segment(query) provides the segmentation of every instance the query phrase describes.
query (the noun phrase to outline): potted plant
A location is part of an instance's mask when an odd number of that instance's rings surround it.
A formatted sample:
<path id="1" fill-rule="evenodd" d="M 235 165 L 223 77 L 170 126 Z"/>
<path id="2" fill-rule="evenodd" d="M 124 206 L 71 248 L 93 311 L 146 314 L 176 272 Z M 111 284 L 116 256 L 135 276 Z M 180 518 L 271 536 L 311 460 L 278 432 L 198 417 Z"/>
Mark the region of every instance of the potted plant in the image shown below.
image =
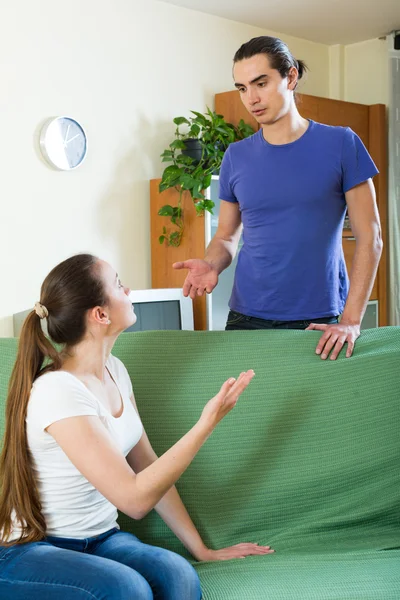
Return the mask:
<path id="1" fill-rule="evenodd" d="M 164 169 L 159 187 L 160 192 L 170 188 L 175 187 L 179 193 L 178 206 L 165 205 L 158 212 L 159 216 L 169 217 L 175 228 L 171 233 L 164 226 L 158 242 L 174 246 L 179 246 L 182 238 L 184 226 L 182 204 L 182 195 L 184 191 L 189 191 L 195 205 L 197 215 L 203 215 L 205 210 L 212 212 L 215 203 L 205 198 L 204 191 L 210 186 L 212 174 L 218 174 L 224 154 L 229 145 L 253 134 L 253 128 L 241 120 L 238 126 L 226 122 L 222 115 L 217 114 L 208 108 L 205 114 L 194 111 L 189 118 L 181 117 L 176 117 L 173 121 L 176 126 L 175 138 L 168 147 L 161 155 L 163 162 L 173 163 Z"/>

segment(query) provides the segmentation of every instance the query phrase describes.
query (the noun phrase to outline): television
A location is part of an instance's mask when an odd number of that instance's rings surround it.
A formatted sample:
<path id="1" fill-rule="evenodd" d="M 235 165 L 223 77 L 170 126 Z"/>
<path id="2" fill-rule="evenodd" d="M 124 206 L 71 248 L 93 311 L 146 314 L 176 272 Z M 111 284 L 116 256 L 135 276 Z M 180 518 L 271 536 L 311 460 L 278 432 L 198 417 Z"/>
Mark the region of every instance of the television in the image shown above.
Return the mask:
<path id="1" fill-rule="evenodd" d="M 133 331 L 158 330 L 194 330 L 192 300 L 188 297 L 183 296 L 182 288 L 161 288 L 159 289 L 133 290 L 130 294 L 130 298 L 132 302 L 137 319 L 136 323 L 124 331 L 128 332 Z"/>
<path id="2" fill-rule="evenodd" d="M 137 318 L 136 323 L 125 330 L 126 332 L 152 330 L 194 330 L 192 299 L 184 297 L 181 288 L 166 288 L 164 289 L 155 289 L 135 290 L 131 291 L 130 296 Z M 23 322 L 32 309 L 19 312 L 13 315 L 13 320 L 14 336 L 19 337 Z M 43 328 L 46 333 L 46 320 L 43 320 Z"/>

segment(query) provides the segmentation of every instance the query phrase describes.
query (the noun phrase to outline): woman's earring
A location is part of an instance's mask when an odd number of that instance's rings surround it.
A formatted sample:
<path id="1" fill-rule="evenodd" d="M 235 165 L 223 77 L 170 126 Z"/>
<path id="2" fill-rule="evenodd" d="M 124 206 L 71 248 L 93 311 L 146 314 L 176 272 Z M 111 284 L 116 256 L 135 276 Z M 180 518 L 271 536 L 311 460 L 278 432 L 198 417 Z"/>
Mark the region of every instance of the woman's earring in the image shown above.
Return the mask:
<path id="1" fill-rule="evenodd" d="M 111 323 L 110 319 L 108 319 L 106 323 L 108 325 L 112 324 Z"/>

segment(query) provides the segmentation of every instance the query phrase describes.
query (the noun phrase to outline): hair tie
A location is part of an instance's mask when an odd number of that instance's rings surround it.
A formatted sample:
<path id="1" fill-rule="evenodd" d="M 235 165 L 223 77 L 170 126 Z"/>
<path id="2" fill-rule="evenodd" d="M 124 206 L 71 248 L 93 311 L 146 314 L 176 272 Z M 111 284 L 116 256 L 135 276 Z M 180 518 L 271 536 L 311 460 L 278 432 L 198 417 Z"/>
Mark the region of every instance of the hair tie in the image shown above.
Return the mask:
<path id="1" fill-rule="evenodd" d="M 48 316 L 48 311 L 46 307 L 39 302 L 36 302 L 34 308 L 34 309 L 36 313 L 40 318 L 41 319 L 47 318 Z"/>

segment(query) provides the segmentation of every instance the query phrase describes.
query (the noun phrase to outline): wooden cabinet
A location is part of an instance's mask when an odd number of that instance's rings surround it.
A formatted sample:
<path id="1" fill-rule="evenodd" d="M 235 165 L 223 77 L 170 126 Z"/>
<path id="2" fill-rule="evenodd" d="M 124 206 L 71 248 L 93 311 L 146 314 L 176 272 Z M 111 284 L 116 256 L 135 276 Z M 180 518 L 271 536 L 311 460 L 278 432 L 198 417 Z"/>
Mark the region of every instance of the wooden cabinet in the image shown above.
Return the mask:
<path id="1" fill-rule="evenodd" d="M 167 288 L 182 287 L 187 273 L 187 270 L 176 270 L 172 268 L 173 263 L 192 258 L 203 257 L 206 245 L 205 240 L 204 216 L 197 217 L 193 201 L 188 192 L 183 194 L 182 204 L 184 212 L 185 231 L 180 246 L 176 247 L 160 244 L 158 239 L 161 234 L 164 225 L 169 229 L 170 221 L 157 215 L 158 211 L 165 204 L 177 205 L 179 195 L 175 188 L 168 189 L 161 193 L 159 191 L 159 184 L 162 179 L 155 179 L 150 181 L 151 253 L 152 288 Z M 194 317 L 194 326 L 196 330 L 206 330 L 206 300 L 204 296 L 195 298 L 193 305 Z"/>

